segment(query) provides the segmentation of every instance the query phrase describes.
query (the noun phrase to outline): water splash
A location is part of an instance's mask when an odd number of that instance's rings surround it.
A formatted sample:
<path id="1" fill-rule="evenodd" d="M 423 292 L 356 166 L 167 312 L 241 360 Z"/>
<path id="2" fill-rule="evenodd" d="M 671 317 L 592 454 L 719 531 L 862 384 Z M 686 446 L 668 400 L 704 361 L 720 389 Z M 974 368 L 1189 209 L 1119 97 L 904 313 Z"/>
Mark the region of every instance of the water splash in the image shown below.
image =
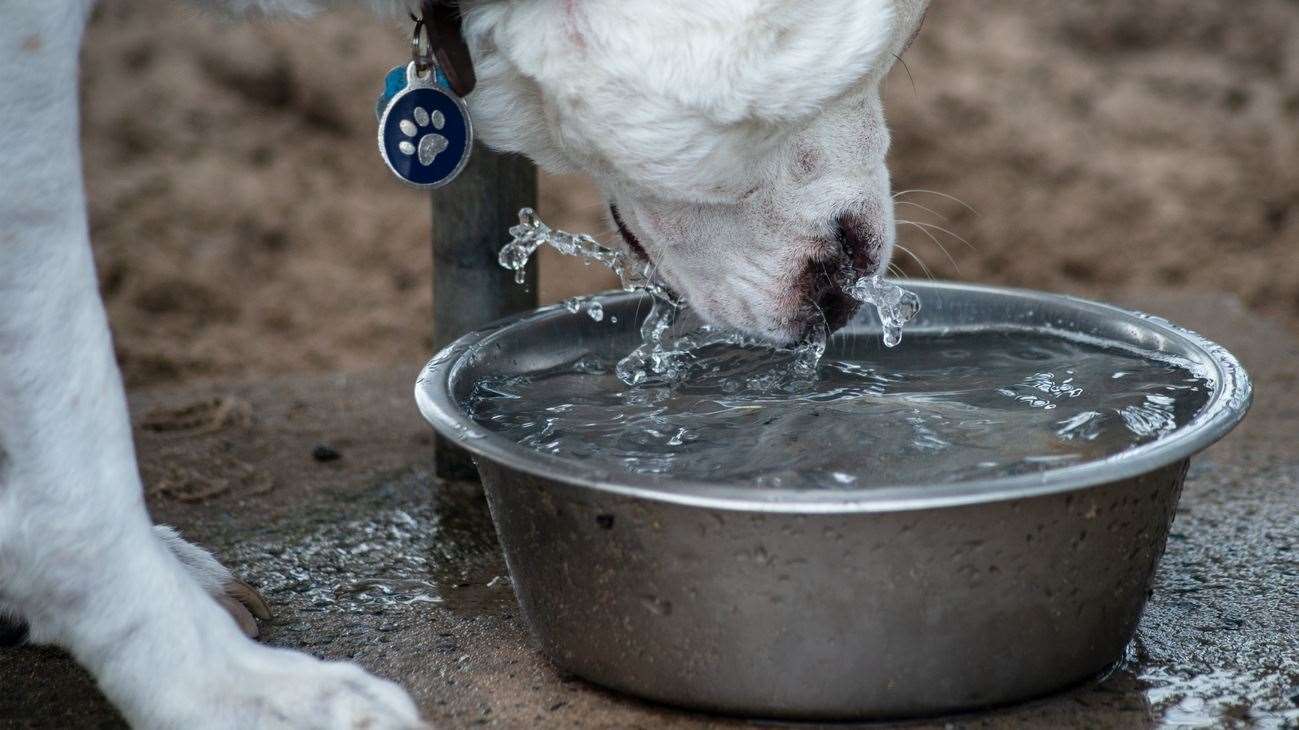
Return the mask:
<path id="1" fill-rule="evenodd" d="M 807 378 L 816 378 L 821 360 L 826 350 L 829 335 L 824 323 L 814 327 L 810 334 L 805 337 L 804 341 L 793 348 L 794 356 L 791 365 L 791 372 L 796 376 Z"/>
<path id="2" fill-rule="evenodd" d="M 512 239 L 501 248 L 498 259 L 502 267 L 515 272 L 515 282 L 522 284 L 527 264 L 538 249 L 546 245 L 564 255 L 580 257 L 587 263 L 596 262 L 612 270 L 626 292 L 644 291 L 651 296 L 651 308 L 640 329 L 642 343 L 618 363 L 614 373 L 626 385 L 675 383 L 685 379 L 698 349 L 719 344 L 746 346 L 762 344 L 738 332 L 705 325 L 684 334 L 672 334 L 673 324 L 677 324 L 683 305 L 655 276 L 653 267 L 604 246 L 587 234 L 574 234 L 548 227 L 530 207 L 519 211 L 519 224 L 508 229 Z M 849 269 L 839 279 L 844 291 L 855 299 L 875 306 L 882 324 L 884 345 L 893 347 L 900 343 L 902 328 L 916 316 L 920 308 L 918 296 L 876 276 L 855 278 Z M 799 344 L 789 349 L 794 355 L 781 381 L 802 382 L 816 379 L 829 334 L 823 326 L 814 328 Z M 599 301 L 590 297 L 576 297 L 564 301 L 565 308 L 574 313 L 583 311 L 595 321 L 603 321 L 604 311 Z"/>
<path id="3" fill-rule="evenodd" d="M 652 267 L 642 266 L 623 253 L 607 248 L 587 234 L 573 234 L 548 227 L 530 207 L 519 210 L 519 223 L 508 230 L 512 238 L 499 252 L 498 261 L 503 268 L 514 271 L 516 283 L 523 284 L 526 267 L 533 254 L 544 244 L 564 255 L 581 257 L 588 262 L 595 262 L 607 267 L 616 275 L 625 291 L 646 291 L 669 300 L 674 299 L 663 285 L 654 280 Z"/>
<path id="4" fill-rule="evenodd" d="M 679 379 L 682 365 L 678 349 L 665 341 L 667 332 L 677 318 L 679 308 L 669 301 L 654 296 L 650 311 L 642 322 L 640 330 L 642 343 L 617 364 L 614 372 L 625 385 L 637 385 L 646 383 L 657 374 L 668 380 Z"/>
<path id="5" fill-rule="evenodd" d="M 625 254 L 605 247 L 586 234 L 573 234 L 548 227 L 530 207 L 519 211 L 519 224 L 508 229 L 512 239 L 501 249 L 498 259 L 501 266 L 515 272 L 515 281 L 522 284 L 526 267 L 533 254 L 544 244 L 564 255 L 580 257 L 586 263 L 595 262 L 608 268 L 617 276 L 624 291 L 648 293 L 651 297 L 651 311 L 641 325 L 642 344 L 620 361 L 616 369 L 617 376 L 627 385 L 640 385 L 655 380 L 676 381 L 684 371 L 682 357 L 689 350 L 680 346 L 680 340 L 670 342 L 665 334 L 675 321 L 682 306 L 665 286 L 655 279 L 652 266 L 641 264 Z M 584 310 L 594 321 L 604 320 L 603 305 L 592 297 L 575 297 L 564 302 L 565 308 L 574 313 Z"/>
<path id="6" fill-rule="evenodd" d="M 861 277 L 850 283 L 843 281 L 845 293 L 857 300 L 875 306 L 883 328 L 883 342 L 888 347 L 894 347 L 900 343 L 903 327 L 917 316 L 920 310 L 920 302 L 917 295 L 877 276 Z"/>

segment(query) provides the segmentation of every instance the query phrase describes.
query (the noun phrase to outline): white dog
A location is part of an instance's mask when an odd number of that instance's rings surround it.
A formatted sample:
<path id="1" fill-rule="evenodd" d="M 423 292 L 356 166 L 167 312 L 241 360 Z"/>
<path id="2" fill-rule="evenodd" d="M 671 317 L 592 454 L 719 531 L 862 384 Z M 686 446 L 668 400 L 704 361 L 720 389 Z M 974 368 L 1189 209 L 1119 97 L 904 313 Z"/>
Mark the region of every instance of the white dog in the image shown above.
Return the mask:
<path id="1" fill-rule="evenodd" d="M 525 153 L 548 170 L 588 172 L 604 189 L 629 249 L 653 261 L 665 279 L 706 317 L 771 339 L 794 340 L 823 318 L 838 327 L 850 316 L 853 302 L 838 292 L 830 273 L 850 264 L 863 274 L 879 271 L 891 255 L 894 233 L 879 83 L 918 27 L 928 0 L 463 0 L 464 33 L 475 60 L 479 86 L 467 100 L 482 140 L 499 149 Z M 77 58 L 92 0 L 0 0 L 0 612 L 27 623 L 32 641 L 63 646 L 96 676 L 101 687 L 134 726 L 154 728 L 406 728 L 420 725 L 414 705 L 401 689 L 355 668 L 256 644 L 240 633 L 256 633 L 250 612 L 264 614 L 260 599 L 203 551 L 148 523 L 124 397 L 90 255 L 78 139 Z M 310 0 L 214 0 L 234 10 L 297 13 L 316 9 Z M 396 13 L 409 9 L 403 0 L 372 0 Z"/>

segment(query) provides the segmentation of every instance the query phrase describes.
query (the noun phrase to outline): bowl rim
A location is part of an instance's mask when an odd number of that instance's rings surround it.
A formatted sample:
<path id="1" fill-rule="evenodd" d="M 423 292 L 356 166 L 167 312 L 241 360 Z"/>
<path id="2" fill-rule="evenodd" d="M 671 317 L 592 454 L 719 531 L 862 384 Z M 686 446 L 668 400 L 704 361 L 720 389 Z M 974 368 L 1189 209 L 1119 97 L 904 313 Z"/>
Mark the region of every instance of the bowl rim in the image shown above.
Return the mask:
<path id="1" fill-rule="evenodd" d="M 604 469 L 523 448 L 504 436 L 479 427 L 455 402 L 450 388 L 457 371 L 484 340 L 512 326 L 550 317 L 571 315 L 559 303 L 508 316 L 456 339 L 426 363 L 414 387 L 416 402 L 423 416 L 441 435 L 480 458 L 553 483 L 653 501 L 731 511 L 814 514 L 892 512 L 978 504 L 1060 493 L 1132 478 L 1189 458 L 1223 437 L 1242 420 L 1252 403 L 1252 385 L 1246 372 L 1232 352 L 1196 333 L 1157 316 L 1074 296 L 1023 289 L 959 283 L 907 281 L 907 287 L 919 291 L 975 292 L 996 296 L 1012 296 L 1044 304 L 1061 305 L 1119 319 L 1172 340 L 1195 352 L 1216 371 L 1208 374 L 1218 384 L 1208 401 L 1192 420 L 1169 435 L 1106 458 L 1025 474 L 941 484 L 922 484 L 817 490 L 756 487 L 747 484 L 674 479 Z M 607 292 L 595 295 L 606 304 L 643 295 L 636 292 Z"/>

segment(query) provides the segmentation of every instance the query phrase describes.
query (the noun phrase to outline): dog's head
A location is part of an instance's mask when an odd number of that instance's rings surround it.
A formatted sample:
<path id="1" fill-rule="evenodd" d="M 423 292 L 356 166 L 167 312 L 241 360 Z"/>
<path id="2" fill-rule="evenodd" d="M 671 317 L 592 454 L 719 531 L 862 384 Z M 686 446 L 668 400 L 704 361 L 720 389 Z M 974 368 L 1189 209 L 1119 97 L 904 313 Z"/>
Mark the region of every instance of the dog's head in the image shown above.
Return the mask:
<path id="1" fill-rule="evenodd" d="M 857 303 L 842 293 L 837 280 L 846 266 L 863 276 L 880 272 L 891 256 L 895 233 L 886 158 L 888 139 L 878 85 L 919 27 L 928 0 L 727 0 L 705 3 L 690 0 L 486 1 L 468 8 L 466 30 L 481 82 L 469 101 L 484 140 L 496 148 L 525 153 L 549 171 L 584 171 L 596 180 L 610 200 L 611 215 L 629 252 L 645 260 L 706 319 L 775 341 L 792 342 L 823 321 L 832 329 L 844 325 Z"/>

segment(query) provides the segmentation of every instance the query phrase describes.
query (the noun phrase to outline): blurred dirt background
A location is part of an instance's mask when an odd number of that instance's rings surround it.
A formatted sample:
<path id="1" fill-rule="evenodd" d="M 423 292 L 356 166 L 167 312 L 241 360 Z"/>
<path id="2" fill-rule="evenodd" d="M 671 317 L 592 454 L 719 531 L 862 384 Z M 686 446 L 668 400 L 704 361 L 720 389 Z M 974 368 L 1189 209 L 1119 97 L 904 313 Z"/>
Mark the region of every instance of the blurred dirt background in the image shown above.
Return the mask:
<path id="1" fill-rule="evenodd" d="M 956 197 L 978 212 L 931 192 L 905 194 L 898 217 L 949 228 L 971 246 L 937 229 L 903 225 L 900 238 L 936 276 L 1102 296 L 1145 287 L 1228 291 L 1299 332 L 1299 3 L 1294 0 L 1179 0 L 1058 2 L 1053 0 L 936 1 L 919 38 L 888 81 L 886 106 L 895 138 L 891 161 L 896 190 L 925 189 Z M 84 134 L 93 241 L 121 361 L 130 386 L 230 376 L 366 368 L 429 355 L 430 263 L 426 198 L 391 181 L 373 149 L 373 104 L 383 72 L 404 57 L 407 23 L 344 11 L 309 20 L 231 22 L 175 0 L 102 0 L 90 32 L 84 56 Z M 540 210 L 548 220 L 571 230 L 608 234 L 599 196 L 581 179 L 544 178 Z M 543 300 L 606 287 L 609 281 L 580 263 L 543 261 Z M 927 275 L 915 260 L 901 252 L 895 261 L 914 277 Z"/>

